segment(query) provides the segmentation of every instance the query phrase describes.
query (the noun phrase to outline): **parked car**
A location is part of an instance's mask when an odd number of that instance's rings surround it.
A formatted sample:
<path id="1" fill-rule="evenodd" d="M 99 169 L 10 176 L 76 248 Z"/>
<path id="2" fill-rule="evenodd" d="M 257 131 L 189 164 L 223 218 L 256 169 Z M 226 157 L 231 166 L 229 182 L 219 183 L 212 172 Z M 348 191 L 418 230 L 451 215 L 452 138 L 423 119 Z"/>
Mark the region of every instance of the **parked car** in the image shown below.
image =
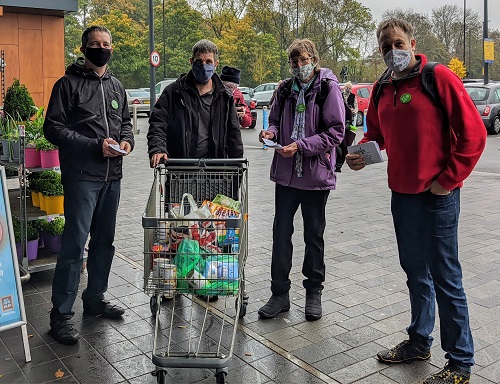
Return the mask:
<path id="1" fill-rule="evenodd" d="M 251 111 L 252 119 L 251 125 L 248 127 L 252 129 L 255 128 L 257 119 L 256 102 L 256 100 L 252 98 L 248 92 L 246 91 L 242 91 L 242 92 L 245 102 L 249 107 Z"/>
<path id="2" fill-rule="evenodd" d="M 244 87 L 242 86 L 237 88 L 243 92 L 247 92 L 250 96 L 251 97 L 253 97 L 253 88 L 248 87 Z"/>
<path id="3" fill-rule="evenodd" d="M 352 85 L 352 92 L 357 96 L 358 106 L 358 112 L 356 118 L 356 125 L 359 126 L 363 125 L 364 113 L 368 108 L 370 96 L 373 88 L 373 84 L 369 83 L 357 83 Z M 344 85 L 345 84 L 341 84 L 340 86 L 343 91 Z"/>
<path id="4" fill-rule="evenodd" d="M 134 108 L 133 105 L 137 105 L 137 113 L 146 113 L 149 117 L 150 113 L 150 94 L 149 90 L 141 89 L 126 89 L 128 104 L 129 111 L 132 116 Z"/>
<path id="5" fill-rule="evenodd" d="M 486 128 L 488 133 L 494 135 L 498 134 L 500 131 L 500 83 L 490 83 L 488 84 L 472 83 L 463 84 L 469 95 L 473 100 Z"/>
<path id="6" fill-rule="evenodd" d="M 166 79 L 161 81 L 157 83 L 155 87 L 156 99 L 158 99 L 162 93 L 165 87 L 170 84 L 176 81 L 178 79 L 174 78 L 168 78 Z"/>
<path id="7" fill-rule="evenodd" d="M 257 106 L 268 106 L 275 89 L 278 87 L 278 83 L 266 83 L 260 85 L 253 89 L 253 97 L 256 101 Z"/>

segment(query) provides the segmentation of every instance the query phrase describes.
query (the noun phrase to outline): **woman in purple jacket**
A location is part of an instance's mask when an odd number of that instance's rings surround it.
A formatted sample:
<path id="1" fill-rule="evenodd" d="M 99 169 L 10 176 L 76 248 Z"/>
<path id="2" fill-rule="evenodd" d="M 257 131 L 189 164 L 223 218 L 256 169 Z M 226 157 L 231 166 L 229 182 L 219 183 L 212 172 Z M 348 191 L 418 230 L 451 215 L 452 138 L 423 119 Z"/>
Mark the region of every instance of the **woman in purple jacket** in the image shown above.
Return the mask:
<path id="1" fill-rule="evenodd" d="M 322 315 L 321 294 L 325 277 L 324 251 L 325 209 L 330 190 L 335 189 L 336 180 L 335 167 L 335 147 L 341 143 L 344 133 L 345 112 L 343 99 L 336 76 L 328 69 L 320 68 L 318 52 L 314 44 L 308 38 L 294 41 L 288 49 L 289 62 L 293 76 L 292 79 L 283 81 L 278 88 L 276 99 L 271 108 L 269 119 L 269 129 L 260 132 L 259 140 L 270 139 L 282 145 L 282 150 L 276 148 L 269 177 L 276 183 L 275 194 L 275 215 L 273 227 L 273 246 L 271 268 L 271 298 L 258 312 L 260 317 L 268 319 L 290 309 L 289 294 L 291 283 L 289 276 L 292 265 L 293 246 L 292 241 L 294 215 L 300 205 L 303 219 L 305 250 L 302 271 L 305 277 L 303 284 L 306 291 L 305 318 L 310 321 L 320 319 Z M 321 95 L 322 81 L 327 90 L 326 95 Z M 320 97 L 325 100 L 318 103 Z"/>

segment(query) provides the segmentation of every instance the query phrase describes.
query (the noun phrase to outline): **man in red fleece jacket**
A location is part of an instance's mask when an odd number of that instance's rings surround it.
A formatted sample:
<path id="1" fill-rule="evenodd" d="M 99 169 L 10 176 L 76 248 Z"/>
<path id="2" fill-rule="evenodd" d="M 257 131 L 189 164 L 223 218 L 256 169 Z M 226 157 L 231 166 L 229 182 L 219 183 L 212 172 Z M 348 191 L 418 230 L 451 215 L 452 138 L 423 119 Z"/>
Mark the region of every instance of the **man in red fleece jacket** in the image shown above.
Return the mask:
<path id="1" fill-rule="evenodd" d="M 428 95 L 421 82 L 421 71 L 427 60 L 424 54 L 415 54 L 416 43 L 411 25 L 399 18 L 382 21 L 377 30 L 379 49 L 388 68 L 378 81 L 381 87 L 377 107 L 371 99 L 367 115 L 368 130 L 360 142 L 375 141 L 386 150 L 388 158 L 388 184 L 392 192 L 391 206 L 398 247 L 400 263 L 407 276 L 411 307 L 411 322 L 407 329 L 409 338 L 393 348 L 377 353 L 379 360 L 385 363 L 397 363 L 429 359 L 435 316 L 435 301 L 437 300 L 440 316 L 441 344 L 448 362 L 442 370 L 426 379 L 423 384 L 469 383 L 471 367 L 474 363 L 474 350 L 466 298 L 462 284 L 462 272 L 458 257 L 458 222 L 460 206 L 460 189 L 479 159 L 485 145 L 486 131 L 477 110 L 459 78 L 443 65 L 438 65 L 434 69 L 436 87 L 442 107 Z M 364 169 L 365 163 L 361 155 L 351 154 L 346 157 L 347 165 L 354 170 Z"/>

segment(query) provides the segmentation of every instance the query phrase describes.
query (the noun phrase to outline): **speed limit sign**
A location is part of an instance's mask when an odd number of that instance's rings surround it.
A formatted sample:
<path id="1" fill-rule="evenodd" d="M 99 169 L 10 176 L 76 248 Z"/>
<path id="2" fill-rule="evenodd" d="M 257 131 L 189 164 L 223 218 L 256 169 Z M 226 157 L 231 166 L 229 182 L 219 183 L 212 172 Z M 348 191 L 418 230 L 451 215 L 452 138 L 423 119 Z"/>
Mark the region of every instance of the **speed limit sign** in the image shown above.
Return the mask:
<path id="1" fill-rule="evenodd" d="M 155 50 L 151 52 L 150 57 L 150 61 L 152 66 L 157 67 L 160 65 L 160 55 L 158 51 Z"/>

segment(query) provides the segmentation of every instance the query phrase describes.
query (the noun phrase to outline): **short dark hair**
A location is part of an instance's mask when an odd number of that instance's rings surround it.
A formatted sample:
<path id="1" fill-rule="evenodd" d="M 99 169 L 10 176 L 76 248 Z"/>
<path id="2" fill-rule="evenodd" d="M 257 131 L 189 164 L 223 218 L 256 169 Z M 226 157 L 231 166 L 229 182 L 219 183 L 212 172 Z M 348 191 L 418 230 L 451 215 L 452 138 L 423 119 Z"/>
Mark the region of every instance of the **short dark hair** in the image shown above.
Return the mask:
<path id="1" fill-rule="evenodd" d="M 203 40 L 200 40 L 193 46 L 192 51 L 192 58 L 194 58 L 195 57 L 197 53 L 213 53 L 214 55 L 214 60 L 218 60 L 218 47 L 212 41 L 205 39 L 201 39 Z"/>
<path id="2" fill-rule="evenodd" d="M 376 31 L 377 43 L 380 39 L 380 37 L 383 32 L 388 29 L 392 29 L 398 28 L 402 30 L 410 38 L 408 39 L 413 39 L 413 35 L 414 33 L 413 28 L 410 23 L 402 19 L 396 18 L 389 18 L 391 19 L 384 20 L 380 23 Z"/>
<path id="3" fill-rule="evenodd" d="M 87 44 L 89 40 L 89 35 L 93 32 L 103 32 L 107 33 L 110 37 L 110 42 L 112 42 L 112 37 L 110 32 L 106 27 L 102 26 L 93 25 L 87 28 L 86 28 L 82 35 L 82 47 L 86 47 Z"/>

